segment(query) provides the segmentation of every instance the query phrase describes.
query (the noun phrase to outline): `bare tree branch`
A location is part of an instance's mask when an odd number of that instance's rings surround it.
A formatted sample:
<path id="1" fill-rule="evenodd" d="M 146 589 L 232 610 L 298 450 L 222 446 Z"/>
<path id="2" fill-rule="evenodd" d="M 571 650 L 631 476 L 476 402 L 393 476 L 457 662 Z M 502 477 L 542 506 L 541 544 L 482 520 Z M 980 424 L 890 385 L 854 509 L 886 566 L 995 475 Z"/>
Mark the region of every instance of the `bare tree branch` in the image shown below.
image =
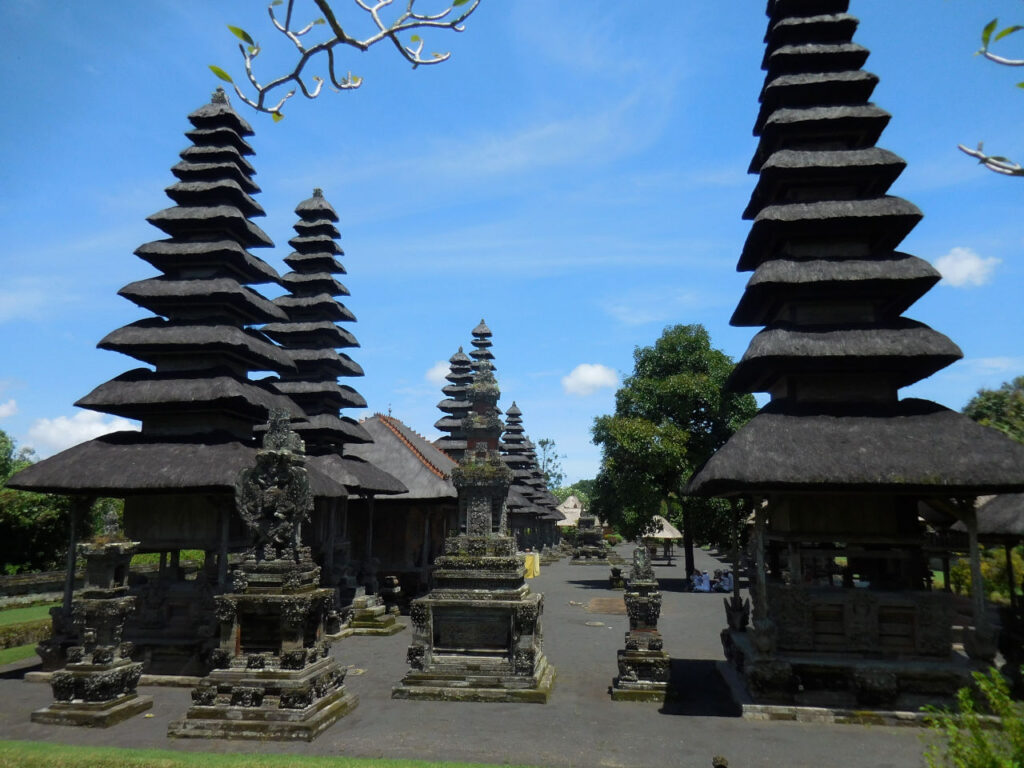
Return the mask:
<path id="1" fill-rule="evenodd" d="M 982 46 L 976 53 L 989 61 L 1003 66 L 1016 67 L 1024 66 L 1024 59 L 1013 59 L 991 53 L 989 45 L 1024 29 L 1023 25 L 1012 25 L 997 32 L 998 24 L 998 18 L 994 18 L 983 28 L 981 37 Z M 983 145 L 980 141 L 976 149 L 972 149 L 962 144 L 958 144 L 958 149 L 968 155 L 978 159 L 979 163 L 995 173 L 1011 176 L 1024 176 L 1024 168 L 1020 164 L 1002 156 L 987 155 L 983 150 Z M 1017 84 L 1024 88 L 1024 82 Z"/>
<path id="2" fill-rule="evenodd" d="M 274 10 L 283 0 L 275 0 L 267 7 L 272 26 L 295 46 L 298 57 L 292 70 L 261 84 L 252 66 L 262 49 L 242 30 L 232 27 L 232 32 L 244 41 L 239 46 L 248 83 L 248 93 L 222 70 L 211 67 L 217 76 L 231 83 L 239 99 L 257 111 L 271 114 L 276 121 L 281 118 L 283 105 L 299 90 L 308 99 L 318 98 L 325 80 L 319 76 L 312 76 L 313 88 L 307 85 L 305 67 L 319 54 L 326 53 L 328 78 L 335 91 L 356 89 L 362 84 L 362 79 L 349 73 L 341 77 L 337 75 L 335 49 L 346 45 L 361 52 L 384 40 L 390 40 L 398 51 L 413 67 L 443 63 L 451 57 L 450 52 L 424 54 L 425 42 L 418 33 L 422 30 L 437 30 L 464 31 L 464 21 L 479 7 L 480 0 L 448 0 L 449 6 L 438 14 L 420 13 L 415 10 L 416 0 L 405 0 L 405 8 L 392 17 L 382 15 L 390 10 L 395 0 L 352 0 L 369 17 L 376 31 L 366 37 L 358 38 L 347 33 L 340 23 L 332 5 L 340 0 L 311 0 L 323 16 L 298 27 L 293 27 L 294 0 L 288 0 L 284 23 L 279 20 Z M 303 39 L 321 24 L 330 30 L 330 37 L 308 45 Z M 275 95 L 288 86 L 289 90 L 282 96 Z"/>
<path id="3" fill-rule="evenodd" d="M 985 166 L 994 172 L 1012 176 L 1024 176 L 1024 168 L 1019 164 L 1001 156 L 991 156 L 987 155 L 983 152 L 981 143 L 976 149 L 972 149 L 960 143 L 957 147 L 964 153 L 978 159 L 980 164 Z"/>

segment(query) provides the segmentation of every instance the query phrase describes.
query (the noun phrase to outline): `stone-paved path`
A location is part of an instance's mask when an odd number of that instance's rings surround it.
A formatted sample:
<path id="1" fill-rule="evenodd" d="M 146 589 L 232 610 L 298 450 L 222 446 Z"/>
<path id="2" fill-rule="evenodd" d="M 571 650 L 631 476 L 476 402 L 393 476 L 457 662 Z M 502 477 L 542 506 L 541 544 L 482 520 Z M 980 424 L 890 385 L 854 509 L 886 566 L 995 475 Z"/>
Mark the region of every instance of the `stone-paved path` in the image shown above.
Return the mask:
<path id="1" fill-rule="evenodd" d="M 311 743 L 289 744 L 167 739 L 167 724 L 184 713 L 190 702 L 188 689 L 144 687 L 139 691 L 154 696 L 153 717 L 137 717 L 104 731 L 32 724 L 29 712 L 51 702 L 49 685 L 24 682 L 20 672 L 0 672 L 0 739 L 26 739 L 74 744 L 223 752 L 272 752 L 523 764 L 535 766 L 662 768 L 678 766 L 709 768 L 713 754 L 726 755 L 732 768 L 795 768 L 802 767 L 880 768 L 922 766 L 922 733 L 919 729 L 749 721 L 739 718 L 713 666 L 722 656 L 718 635 L 724 621 L 721 595 L 678 592 L 684 569 L 680 558 L 671 567 L 658 560 L 654 566 L 665 596 L 660 627 L 673 662 L 673 678 L 684 694 L 673 704 L 611 702 L 608 691 L 628 620 L 620 613 L 588 613 L 586 607 L 595 598 L 614 598 L 622 595 L 607 588 L 607 567 L 572 565 L 566 560 L 544 567 L 531 586 L 545 594 L 545 651 L 557 670 L 554 692 L 548 705 L 397 701 L 390 699 L 390 687 L 404 675 L 409 630 L 390 637 L 351 637 L 334 644 L 333 651 L 342 664 L 352 666 L 346 685 L 361 698 L 358 708 Z M 722 567 L 708 553 L 697 551 L 697 568 Z M 618 550 L 628 561 L 630 548 L 623 544 Z M 613 605 L 600 599 L 598 609 Z"/>

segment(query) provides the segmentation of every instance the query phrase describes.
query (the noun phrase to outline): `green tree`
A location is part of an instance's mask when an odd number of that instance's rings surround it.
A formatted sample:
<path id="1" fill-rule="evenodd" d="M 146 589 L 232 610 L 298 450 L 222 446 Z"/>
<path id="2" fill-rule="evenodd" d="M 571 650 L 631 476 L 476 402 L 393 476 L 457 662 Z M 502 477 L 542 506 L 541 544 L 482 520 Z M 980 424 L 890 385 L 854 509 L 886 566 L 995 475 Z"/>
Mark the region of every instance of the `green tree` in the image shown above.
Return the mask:
<path id="1" fill-rule="evenodd" d="M 552 491 L 560 503 L 574 495 L 578 498 L 585 509 L 589 510 L 592 504 L 592 500 L 594 495 L 595 479 L 584 479 L 570 485 L 553 489 Z"/>
<path id="2" fill-rule="evenodd" d="M 554 440 L 549 438 L 541 438 L 537 444 L 538 452 L 537 457 L 538 467 L 545 476 L 547 487 L 552 490 L 561 487 L 565 477 L 561 461 L 566 455 L 559 454 Z"/>
<path id="3" fill-rule="evenodd" d="M 31 449 L 18 449 L 15 440 L 0 429 L 0 572 L 9 573 L 63 568 L 67 549 L 71 506 L 71 500 L 67 496 L 26 492 L 6 487 L 6 481 L 16 472 L 34 462 L 34 455 Z M 81 530 L 89 531 L 94 528 L 97 515 L 95 509 L 111 500 L 100 500 L 91 510 L 87 520 L 83 521 Z"/>
<path id="4" fill-rule="evenodd" d="M 617 392 L 615 414 L 596 418 L 592 431 L 593 441 L 602 447 L 602 463 L 595 483 L 594 512 L 632 539 L 651 529 L 653 515 L 663 512 L 683 528 L 687 570 L 693 569 L 693 544 L 728 542 L 731 519 L 720 501 L 684 497 L 683 489 L 691 473 L 757 412 L 756 402 L 751 395 L 724 392 L 724 384 L 734 366 L 730 358 L 711 346 L 709 335 L 702 325 L 677 325 L 667 327 L 653 346 L 634 349 L 634 370 Z"/>
<path id="5" fill-rule="evenodd" d="M 962 410 L 971 419 L 983 425 L 997 429 L 1017 441 L 1024 443 L 1024 376 L 1018 376 L 1011 381 L 1004 383 L 996 390 L 980 389 Z"/>

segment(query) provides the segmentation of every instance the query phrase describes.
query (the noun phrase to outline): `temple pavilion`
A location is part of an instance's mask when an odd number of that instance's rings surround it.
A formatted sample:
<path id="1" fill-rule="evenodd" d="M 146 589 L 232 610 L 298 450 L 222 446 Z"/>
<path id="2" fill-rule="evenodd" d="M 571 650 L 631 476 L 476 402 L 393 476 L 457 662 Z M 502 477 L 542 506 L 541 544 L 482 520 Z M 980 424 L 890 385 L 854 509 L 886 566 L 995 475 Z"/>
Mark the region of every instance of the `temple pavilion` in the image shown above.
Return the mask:
<path id="1" fill-rule="evenodd" d="M 869 52 L 852 40 L 858 21 L 847 13 L 849 0 L 768 0 L 764 85 L 754 131 L 760 139 L 749 170 L 759 177 L 744 216 L 753 221 L 737 269 L 753 273 L 730 322 L 738 326 L 761 326 L 727 384 L 735 392 L 767 392 L 772 400 L 693 476 L 690 493 L 729 497 L 754 516 L 752 626 L 734 609 L 722 634 L 726 655 L 756 701 L 910 709 L 962 686 L 969 671 L 992 661 L 997 646 L 981 589 L 973 589 L 973 618 L 954 648 L 952 594 L 931 589 L 932 555 L 918 510 L 920 500 L 955 514 L 966 526 L 975 585 L 981 581 L 974 497 L 1024 489 L 1024 446 L 933 402 L 899 396 L 900 390 L 948 366 L 963 354 L 946 336 L 902 314 L 941 278 L 928 263 L 896 249 L 923 215 L 912 203 L 886 193 L 905 165 L 901 158 L 875 145 L 891 115 L 869 101 L 878 77 L 862 69 Z"/>

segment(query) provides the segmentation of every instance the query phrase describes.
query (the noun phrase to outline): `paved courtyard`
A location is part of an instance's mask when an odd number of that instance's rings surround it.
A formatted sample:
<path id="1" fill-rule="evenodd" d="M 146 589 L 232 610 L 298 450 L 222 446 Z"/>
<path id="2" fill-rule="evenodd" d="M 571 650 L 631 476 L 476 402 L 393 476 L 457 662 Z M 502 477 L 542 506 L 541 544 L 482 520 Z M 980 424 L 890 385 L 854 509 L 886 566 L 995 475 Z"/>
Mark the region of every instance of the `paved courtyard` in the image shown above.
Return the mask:
<path id="1" fill-rule="evenodd" d="M 8 672 L 0 680 L 0 739 L 24 739 L 74 744 L 221 752 L 273 752 L 522 764 L 534 766 L 709 767 L 714 754 L 727 756 L 731 768 L 825 766 L 876 768 L 921 766 L 922 730 L 910 728 L 751 721 L 741 719 L 714 667 L 722 657 L 718 636 L 724 621 L 721 595 L 679 592 L 684 573 L 681 558 L 669 566 L 658 560 L 654 566 L 664 594 L 661 628 L 672 663 L 673 680 L 683 695 L 672 704 L 611 702 L 608 692 L 628 622 L 616 599 L 622 595 L 607 588 L 607 567 L 570 565 L 567 559 L 543 568 L 531 586 L 545 594 L 545 651 L 557 670 L 554 693 L 548 705 L 397 701 L 390 698 L 391 686 L 405 674 L 409 630 L 390 637 L 351 637 L 334 644 L 333 653 L 350 670 L 346 685 L 361 698 L 358 708 L 311 743 L 267 743 L 167 739 L 167 724 L 184 713 L 190 703 L 189 689 L 141 686 L 140 692 L 154 696 L 152 717 L 136 717 L 105 731 L 33 724 L 29 712 L 51 702 L 50 686 L 23 681 L 20 672 Z M 710 570 L 722 566 L 705 552 L 697 551 L 697 567 Z M 628 558 L 629 546 L 618 548 Z"/>

